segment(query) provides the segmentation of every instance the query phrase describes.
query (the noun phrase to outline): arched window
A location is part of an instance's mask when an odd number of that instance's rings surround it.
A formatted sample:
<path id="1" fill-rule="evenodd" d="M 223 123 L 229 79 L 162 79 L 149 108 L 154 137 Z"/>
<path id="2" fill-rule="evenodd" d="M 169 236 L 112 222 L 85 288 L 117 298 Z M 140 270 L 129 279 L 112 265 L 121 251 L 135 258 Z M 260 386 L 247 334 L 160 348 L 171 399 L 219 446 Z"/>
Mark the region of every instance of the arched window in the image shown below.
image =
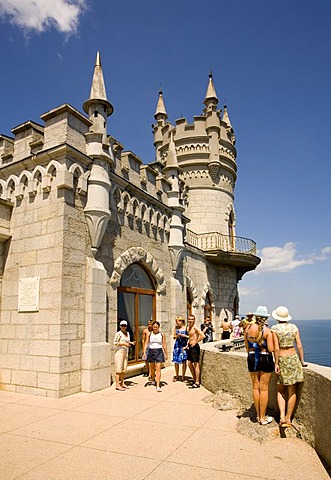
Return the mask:
<path id="1" fill-rule="evenodd" d="M 232 250 L 235 250 L 235 246 L 234 227 L 234 215 L 232 211 L 230 212 L 228 224 L 229 238 L 230 242 L 229 242 L 231 251 Z"/>
<path id="2" fill-rule="evenodd" d="M 209 293 L 207 293 L 205 301 L 204 310 L 204 318 L 210 317 L 211 321 L 212 319 L 212 307 Z"/>
<path id="3" fill-rule="evenodd" d="M 187 295 L 186 294 L 187 302 L 187 319 L 192 313 L 192 308 L 193 298 L 191 293 L 189 289 L 188 288 L 186 289 Z"/>
<path id="4" fill-rule="evenodd" d="M 142 330 L 147 327 L 147 323 L 150 319 L 155 320 L 156 305 L 155 288 L 153 282 L 148 273 L 142 265 L 134 263 L 123 272 L 120 285 L 118 288 L 118 325 L 121 318 L 128 322 L 128 331 L 132 340 L 136 341 L 136 345 L 130 348 L 129 353 L 129 362 L 134 364 L 142 360 Z"/>

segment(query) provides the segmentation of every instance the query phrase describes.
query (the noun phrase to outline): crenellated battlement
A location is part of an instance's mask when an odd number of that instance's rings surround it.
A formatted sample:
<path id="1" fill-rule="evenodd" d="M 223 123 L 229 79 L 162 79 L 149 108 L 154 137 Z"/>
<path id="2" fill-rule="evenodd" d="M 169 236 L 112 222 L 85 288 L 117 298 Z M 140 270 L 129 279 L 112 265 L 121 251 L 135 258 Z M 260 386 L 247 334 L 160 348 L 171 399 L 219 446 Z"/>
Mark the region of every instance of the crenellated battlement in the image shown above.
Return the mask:
<path id="1" fill-rule="evenodd" d="M 14 138 L 4 135 L 0 135 L 0 198 L 5 201 L 14 202 L 21 200 L 26 195 L 32 197 L 55 188 L 63 188 L 70 189 L 77 188 L 78 193 L 85 195 L 87 190 L 87 182 L 91 160 L 87 155 L 86 146 L 86 137 L 93 122 L 67 103 L 42 115 L 41 119 L 45 122 L 44 126 L 31 121 L 27 121 L 13 129 Z M 116 174 L 158 200 L 167 203 L 167 193 L 171 187 L 170 183 L 161 172 L 161 168 L 154 168 L 150 165 L 144 165 L 142 160 L 133 152 L 124 150 L 124 146 L 110 135 L 107 140 L 110 148 L 114 155 L 114 164 L 112 169 Z M 54 158 L 53 163 L 49 160 Z"/>
<path id="2" fill-rule="evenodd" d="M 174 140 L 177 157 L 180 165 L 188 160 L 193 160 L 195 164 L 197 160 L 203 163 L 208 163 L 210 159 L 213 148 L 211 145 L 211 130 L 214 130 L 217 134 L 218 151 L 214 154 L 219 156 L 221 162 L 224 160 L 229 160 L 228 167 L 236 171 L 236 157 L 237 153 L 234 144 L 234 138 L 233 129 L 224 121 L 220 117 L 222 111 L 215 113 L 214 126 L 211 126 L 207 119 L 211 118 L 209 113 L 194 117 L 193 123 L 188 123 L 187 118 L 181 117 L 175 121 L 175 127 L 168 121 L 164 126 L 154 125 L 154 134 L 157 141 L 158 152 L 162 163 L 166 164 L 169 146 L 170 131 L 175 130 L 175 135 Z"/>

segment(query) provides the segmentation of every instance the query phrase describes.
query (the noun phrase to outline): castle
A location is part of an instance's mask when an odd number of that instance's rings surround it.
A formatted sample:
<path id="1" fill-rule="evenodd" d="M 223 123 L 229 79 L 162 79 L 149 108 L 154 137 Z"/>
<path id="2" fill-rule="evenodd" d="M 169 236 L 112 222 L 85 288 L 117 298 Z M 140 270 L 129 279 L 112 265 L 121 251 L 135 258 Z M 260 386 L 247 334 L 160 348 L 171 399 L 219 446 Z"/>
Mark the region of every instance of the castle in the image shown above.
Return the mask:
<path id="1" fill-rule="evenodd" d="M 137 343 L 129 352 L 129 369 L 132 374 L 142 371 L 141 333 L 149 318 L 159 320 L 166 335 L 170 352 L 175 315 L 194 313 L 199 326 L 205 315 L 210 315 L 217 330 L 225 315 L 230 319 L 239 311 L 237 285 L 244 273 L 255 268 L 259 262 L 254 241 L 235 236 L 234 188 L 237 174 L 235 136 L 226 107 L 220 111 L 212 75 L 210 75 L 202 113 L 190 124 L 182 117 L 173 124 L 169 123 L 162 93 L 159 93 L 153 128 L 156 161 L 147 165 L 107 132 L 107 120 L 114 110 L 107 97 L 100 57 L 97 53 L 90 95 L 83 105 L 86 116 L 67 103 L 40 116 L 44 125 L 28 121 L 12 129 L 13 137 L 0 135 L 0 388 L 20 392 L 53 397 L 62 397 L 79 391 L 92 392 L 109 386 L 112 380 L 114 359 L 113 339 L 121 317 L 128 320 L 130 333 Z"/>

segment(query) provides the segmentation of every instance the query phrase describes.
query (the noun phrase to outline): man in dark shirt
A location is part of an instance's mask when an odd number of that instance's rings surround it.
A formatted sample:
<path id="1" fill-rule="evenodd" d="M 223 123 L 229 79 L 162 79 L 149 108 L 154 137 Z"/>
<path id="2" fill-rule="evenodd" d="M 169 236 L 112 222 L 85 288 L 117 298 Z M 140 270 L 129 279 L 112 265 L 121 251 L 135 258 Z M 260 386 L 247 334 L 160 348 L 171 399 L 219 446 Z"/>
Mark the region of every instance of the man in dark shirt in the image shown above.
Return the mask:
<path id="1" fill-rule="evenodd" d="M 211 320 L 209 316 L 207 316 L 204 321 L 205 322 L 201 324 L 201 331 L 204 333 L 205 337 L 203 340 L 203 343 L 212 342 L 213 342 L 213 334 L 215 331 L 215 329 L 212 324 Z"/>

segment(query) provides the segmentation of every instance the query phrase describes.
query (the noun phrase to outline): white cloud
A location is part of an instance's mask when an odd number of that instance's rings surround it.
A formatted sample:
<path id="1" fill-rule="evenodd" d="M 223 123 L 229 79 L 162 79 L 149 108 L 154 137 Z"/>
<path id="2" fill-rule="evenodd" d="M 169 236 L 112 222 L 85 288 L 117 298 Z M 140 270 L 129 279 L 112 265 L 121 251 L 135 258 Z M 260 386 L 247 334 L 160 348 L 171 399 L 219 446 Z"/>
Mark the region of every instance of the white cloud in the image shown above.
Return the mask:
<path id="1" fill-rule="evenodd" d="M 263 291 L 256 287 L 243 287 L 239 285 L 239 288 L 240 296 L 254 296 L 261 295 L 264 293 Z"/>
<path id="2" fill-rule="evenodd" d="M 299 256 L 296 248 L 296 244 L 292 242 L 287 242 L 283 247 L 273 246 L 264 248 L 257 253 L 261 258 L 261 263 L 255 271 L 256 274 L 276 272 L 282 273 L 291 271 L 301 266 L 313 264 L 317 261 L 322 261 L 328 259 L 331 254 L 331 248 L 330 246 L 323 248 L 319 254 L 314 253 L 304 256 Z"/>
<path id="3" fill-rule="evenodd" d="M 32 31 L 42 32 L 52 27 L 56 28 L 59 32 L 67 34 L 76 33 L 80 17 L 86 7 L 86 0 L 0 0 L 0 17 L 10 20 L 11 23 L 23 29 L 25 32 Z"/>
<path id="4" fill-rule="evenodd" d="M 328 258 L 331 254 L 331 246 L 327 246 L 329 247 L 326 247 L 322 249 L 320 257 L 317 259 L 321 260 L 324 260 Z"/>

